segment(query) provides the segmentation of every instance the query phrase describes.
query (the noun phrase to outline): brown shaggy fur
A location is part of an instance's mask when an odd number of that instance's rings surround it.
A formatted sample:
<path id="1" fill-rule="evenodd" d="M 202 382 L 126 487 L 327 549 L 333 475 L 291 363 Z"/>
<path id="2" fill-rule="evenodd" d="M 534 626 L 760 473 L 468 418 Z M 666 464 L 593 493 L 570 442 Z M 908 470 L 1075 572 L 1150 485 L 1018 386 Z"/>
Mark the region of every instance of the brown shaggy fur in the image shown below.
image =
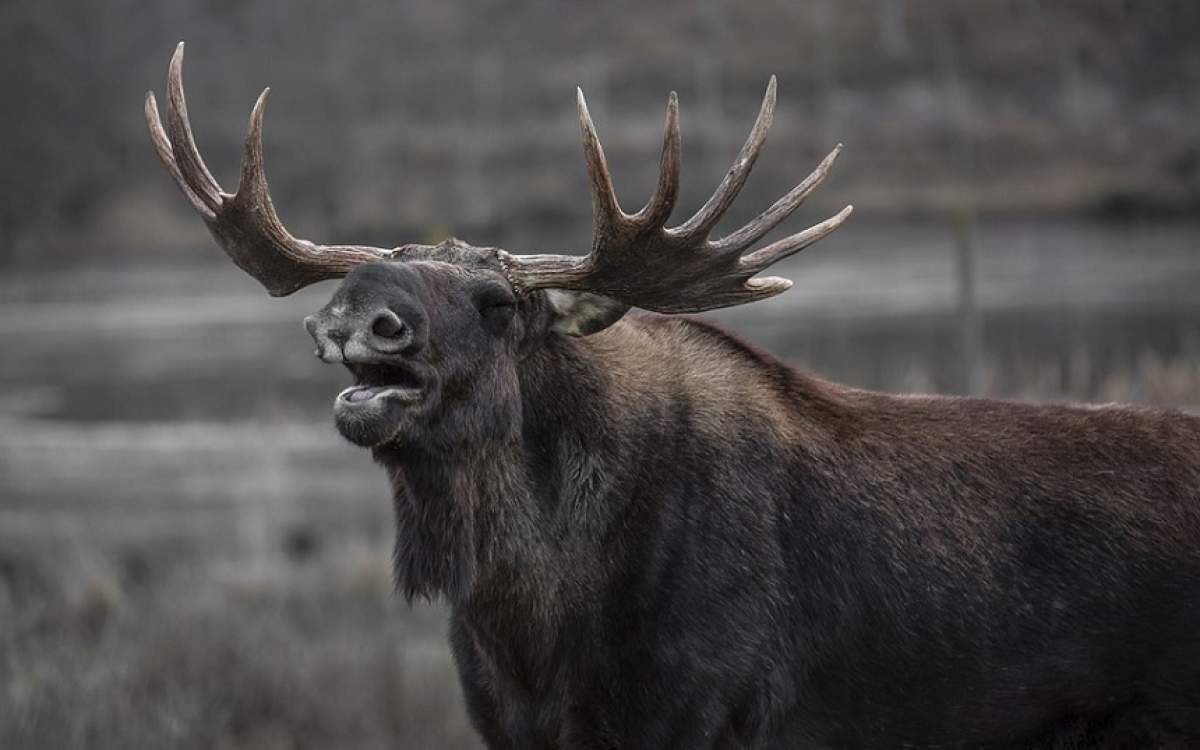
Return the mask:
<path id="1" fill-rule="evenodd" d="M 492 308 L 468 304 L 479 283 L 503 284 L 489 269 L 444 274 L 436 262 L 359 268 L 322 315 L 350 325 L 382 300 L 414 319 L 428 342 L 410 358 L 436 370 L 436 398 L 396 418 L 398 433 L 372 448 L 396 491 L 398 581 L 408 596 L 445 596 L 452 605 L 451 637 L 472 719 L 491 747 L 981 747 L 1191 747 L 1200 736 L 1200 420 L 1177 412 L 1120 406 L 1044 406 L 979 399 L 880 394 L 838 386 L 803 374 L 704 322 L 650 315 L 630 317 L 586 338 L 557 334 L 555 306 L 541 292 L 522 299 L 500 326 Z M 342 431 L 360 443 L 359 426 L 348 422 Z"/>

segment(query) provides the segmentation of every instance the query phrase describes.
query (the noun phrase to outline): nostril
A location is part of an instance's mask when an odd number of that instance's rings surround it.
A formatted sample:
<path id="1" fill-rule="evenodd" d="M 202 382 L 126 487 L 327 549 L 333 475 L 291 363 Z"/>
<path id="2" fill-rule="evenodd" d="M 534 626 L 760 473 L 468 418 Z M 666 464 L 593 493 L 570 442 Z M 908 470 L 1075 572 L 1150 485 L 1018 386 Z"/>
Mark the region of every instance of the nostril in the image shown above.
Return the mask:
<path id="1" fill-rule="evenodd" d="M 378 314 L 372 323 L 371 328 L 373 334 L 379 337 L 389 339 L 399 339 L 404 338 L 407 334 L 407 326 L 396 314 L 389 310 L 384 310 Z"/>

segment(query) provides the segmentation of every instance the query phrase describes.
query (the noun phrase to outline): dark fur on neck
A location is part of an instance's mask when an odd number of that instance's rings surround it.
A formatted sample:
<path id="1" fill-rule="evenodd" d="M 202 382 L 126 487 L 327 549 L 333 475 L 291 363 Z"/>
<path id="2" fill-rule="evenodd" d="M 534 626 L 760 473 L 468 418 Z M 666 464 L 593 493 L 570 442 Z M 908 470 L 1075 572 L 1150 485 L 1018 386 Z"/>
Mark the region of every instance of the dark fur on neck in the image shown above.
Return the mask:
<path id="1" fill-rule="evenodd" d="M 552 579 L 562 576 L 549 559 L 562 553 L 572 537 L 590 534 L 594 529 L 596 508 L 584 500 L 602 493 L 606 483 L 605 455 L 612 453 L 612 433 L 606 422 L 605 378 L 577 340 L 557 336 L 522 362 L 511 383 L 500 379 L 457 386 L 475 396 L 448 403 L 419 444 L 389 445 L 373 450 L 375 459 L 387 469 L 393 487 L 397 532 L 394 560 L 397 585 L 408 601 L 444 596 L 454 604 L 466 603 L 486 582 L 498 591 L 525 592 L 543 601 L 558 585 Z M 480 406 L 479 393 L 496 396 Z"/>

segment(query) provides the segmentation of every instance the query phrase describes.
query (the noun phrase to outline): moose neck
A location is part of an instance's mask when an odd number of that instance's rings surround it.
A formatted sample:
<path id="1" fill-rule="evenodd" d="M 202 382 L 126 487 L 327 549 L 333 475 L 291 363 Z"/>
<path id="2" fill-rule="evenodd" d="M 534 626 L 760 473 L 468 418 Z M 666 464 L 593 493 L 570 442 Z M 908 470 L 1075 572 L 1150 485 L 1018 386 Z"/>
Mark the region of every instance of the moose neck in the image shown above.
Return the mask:
<path id="1" fill-rule="evenodd" d="M 694 470 L 696 440 L 715 446 L 727 442 L 730 424 L 752 425 L 752 432 L 775 435 L 776 442 L 761 441 L 761 446 L 804 443 L 830 406 L 825 388 L 791 374 L 783 364 L 712 327 L 690 321 L 653 316 L 620 322 L 602 333 L 584 338 L 554 336 L 521 363 L 507 411 L 483 420 L 494 426 L 451 443 L 434 441 L 402 450 L 376 450 L 376 458 L 388 468 L 394 487 L 398 529 L 395 572 L 407 597 L 443 595 L 456 604 L 500 595 L 508 602 L 527 600 L 531 607 L 584 606 L 561 598 L 600 586 L 608 572 L 575 564 L 580 559 L 607 559 L 600 546 L 620 535 L 631 514 L 650 512 L 641 506 L 656 495 L 652 484 L 667 472 Z M 780 415 L 807 412 L 806 429 Z"/>
<path id="2" fill-rule="evenodd" d="M 607 411 L 612 408 L 602 368 L 590 346 L 580 340 L 558 337 L 522 363 L 516 383 L 475 384 L 476 391 L 490 393 L 515 388 L 511 399 L 498 399 L 498 412 L 472 416 L 469 430 L 457 422 L 438 431 L 456 439 L 434 439 L 400 447 L 385 446 L 374 450 L 375 459 L 387 469 L 393 488 L 397 527 L 395 562 L 398 583 L 407 598 L 444 596 L 455 604 L 482 596 L 519 596 L 523 592 L 544 603 L 547 591 L 557 589 L 565 567 L 557 557 L 570 554 L 568 537 L 587 530 L 576 525 L 584 500 L 602 492 L 611 470 L 605 458 L 614 441 Z M 586 510 L 595 516 L 597 503 L 587 503 Z"/>
<path id="3" fill-rule="evenodd" d="M 398 446 L 386 446 L 373 450 L 376 460 L 387 469 L 392 486 L 397 528 L 394 562 L 398 585 L 409 600 L 418 597 L 432 599 L 442 594 L 455 603 L 466 599 L 478 584 L 482 570 L 499 558 L 513 554 L 505 548 L 512 537 L 506 527 L 520 525 L 519 516 L 526 484 L 522 469 L 520 435 L 516 429 L 497 429 L 485 434 L 463 429 L 461 438 L 453 443 L 435 439 Z M 511 415 L 497 416 L 494 424 L 512 423 Z"/>

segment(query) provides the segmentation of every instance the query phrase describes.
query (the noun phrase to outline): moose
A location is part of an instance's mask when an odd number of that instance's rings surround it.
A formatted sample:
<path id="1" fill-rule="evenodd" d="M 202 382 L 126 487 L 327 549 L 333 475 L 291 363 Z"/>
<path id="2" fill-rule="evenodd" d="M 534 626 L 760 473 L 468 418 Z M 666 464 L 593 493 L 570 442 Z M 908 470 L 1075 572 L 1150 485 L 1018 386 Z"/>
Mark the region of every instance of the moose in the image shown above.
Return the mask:
<path id="1" fill-rule="evenodd" d="M 263 165 L 264 90 L 252 111 L 238 188 L 228 194 L 213 180 L 195 144 L 182 91 L 182 43 L 170 63 L 165 128 L 152 92 L 144 109 L 153 143 L 167 170 L 230 258 L 277 297 L 324 279 L 344 278 L 326 306 L 304 321 L 322 361 L 346 366 L 355 383 L 334 398 L 333 417 L 342 436 L 369 450 L 390 478 L 396 521 L 395 576 L 407 600 L 441 598 L 450 605 L 449 637 L 471 721 L 490 748 L 863 748 L 1200 747 L 1200 420 L 1179 412 L 1130 406 L 1034 405 L 976 398 L 883 394 L 837 385 L 801 372 L 711 324 L 678 315 L 749 303 L 783 293 L 791 282 L 757 274 L 837 230 L 852 210 L 754 250 L 823 181 L 841 148 L 748 225 L 717 239 L 712 231 L 746 182 L 772 121 L 777 87 L 772 77 L 751 134 L 714 194 L 687 221 L 668 227 L 681 182 L 678 98 L 668 98 L 659 179 L 650 201 L 634 214 L 622 210 L 582 92 L 577 104 L 593 204 L 593 238 L 587 255 L 521 254 L 459 242 L 382 248 L 316 244 L 290 235 L 273 209 Z"/>

